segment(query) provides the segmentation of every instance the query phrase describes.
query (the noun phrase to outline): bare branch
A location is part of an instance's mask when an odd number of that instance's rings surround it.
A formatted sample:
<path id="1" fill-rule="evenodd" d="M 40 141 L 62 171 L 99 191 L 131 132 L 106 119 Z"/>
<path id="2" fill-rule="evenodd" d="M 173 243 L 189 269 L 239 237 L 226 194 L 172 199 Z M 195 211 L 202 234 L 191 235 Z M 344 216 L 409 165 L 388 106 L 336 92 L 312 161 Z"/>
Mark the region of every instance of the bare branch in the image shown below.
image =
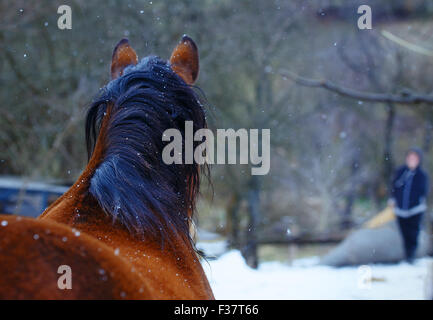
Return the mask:
<path id="1" fill-rule="evenodd" d="M 433 105 L 433 95 L 421 94 L 407 90 L 407 89 L 397 94 L 387 93 L 382 93 L 364 92 L 345 87 L 323 79 L 313 79 L 300 76 L 288 70 L 280 69 L 278 73 L 285 78 L 289 78 L 298 84 L 307 87 L 322 88 L 340 95 L 361 101 L 365 101 L 385 103 L 410 104 L 413 105 L 424 103 Z"/>
<path id="2" fill-rule="evenodd" d="M 382 30 L 381 32 L 382 36 L 383 36 L 389 40 L 394 42 L 405 48 L 418 53 L 421 54 L 428 56 L 433 57 L 433 51 L 427 49 L 418 45 L 414 44 L 399 37 L 386 30 Z"/>

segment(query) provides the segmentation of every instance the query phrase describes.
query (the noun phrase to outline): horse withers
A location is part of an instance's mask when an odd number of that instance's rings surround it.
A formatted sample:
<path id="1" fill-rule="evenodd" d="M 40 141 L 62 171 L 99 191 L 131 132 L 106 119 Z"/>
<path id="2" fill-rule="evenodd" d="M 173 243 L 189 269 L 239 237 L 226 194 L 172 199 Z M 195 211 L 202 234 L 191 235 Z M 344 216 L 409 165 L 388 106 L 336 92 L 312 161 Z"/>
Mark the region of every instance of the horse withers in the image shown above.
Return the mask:
<path id="1" fill-rule="evenodd" d="M 0 299 L 213 299 L 213 295 L 189 234 L 189 229 L 199 188 L 201 169 L 197 164 L 165 164 L 162 159 L 163 142 L 162 135 L 166 129 L 173 128 L 183 132 L 185 121 L 193 121 L 195 130 L 206 127 L 205 112 L 192 86 L 198 76 L 199 62 L 197 46 L 189 37 L 184 36 L 173 52 L 168 62 L 154 56 L 146 57 L 139 62 L 136 54 L 126 39 L 121 40 L 114 49 L 111 66 L 111 80 L 103 89 L 89 109 L 86 120 L 86 136 L 89 160 L 86 168 L 71 188 L 36 219 L 13 216 L 2 216 L 0 220 Z"/>

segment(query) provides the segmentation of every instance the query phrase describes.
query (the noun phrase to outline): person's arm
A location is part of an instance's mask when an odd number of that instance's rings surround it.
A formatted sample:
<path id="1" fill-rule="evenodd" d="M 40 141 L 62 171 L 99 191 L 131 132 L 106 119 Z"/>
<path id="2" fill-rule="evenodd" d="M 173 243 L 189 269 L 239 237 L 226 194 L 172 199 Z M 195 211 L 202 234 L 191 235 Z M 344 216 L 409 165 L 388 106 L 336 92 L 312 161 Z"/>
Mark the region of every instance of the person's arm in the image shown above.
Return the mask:
<path id="1" fill-rule="evenodd" d="M 395 183 L 400 176 L 400 169 L 397 169 L 394 173 L 394 174 L 390 188 L 391 190 L 390 194 L 390 198 L 388 200 L 387 205 L 391 207 L 394 207 L 396 203 L 395 194 Z"/>
<path id="2" fill-rule="evenodd" d="M 424 173 L 424 175 L 423 184 L 421 189 L 421 193 L 420 197 L 424 199 L 426 199 L 429 191 L 429 177 L 427 173 Z"/>

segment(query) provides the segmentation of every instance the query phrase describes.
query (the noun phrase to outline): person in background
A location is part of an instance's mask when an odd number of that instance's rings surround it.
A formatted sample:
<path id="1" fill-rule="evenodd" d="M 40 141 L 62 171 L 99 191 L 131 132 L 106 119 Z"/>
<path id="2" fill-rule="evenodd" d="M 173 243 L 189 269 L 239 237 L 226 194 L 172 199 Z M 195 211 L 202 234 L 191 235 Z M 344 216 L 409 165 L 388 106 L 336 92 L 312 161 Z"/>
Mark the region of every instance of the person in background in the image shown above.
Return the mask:
<path id="1" fill-rule="evenodd" d="M 418 239 L 423 213 L 427 210 L 426 199 L 428 192 L 428 175 L 421 169 L 422 159 L 422 151 L 417 148 L 411 148 L 406 155 L 406 164 L 396 170 L 392 185 L 391 191 L 392 197 L 391 202 L 394 206 L 394 210 L 403 240 L 406 260 L 410 263 L 414 262 L 418 241 Z"/>

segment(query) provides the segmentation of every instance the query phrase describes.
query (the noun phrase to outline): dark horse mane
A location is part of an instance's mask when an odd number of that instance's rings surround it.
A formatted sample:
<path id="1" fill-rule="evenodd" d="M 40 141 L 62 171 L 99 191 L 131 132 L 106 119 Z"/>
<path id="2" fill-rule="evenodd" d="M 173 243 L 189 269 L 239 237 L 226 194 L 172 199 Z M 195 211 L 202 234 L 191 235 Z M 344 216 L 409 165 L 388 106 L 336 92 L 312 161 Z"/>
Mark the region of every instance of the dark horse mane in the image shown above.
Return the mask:
<path id="1" fill-rule="evenodd" d="M 173 232 L 189 239 L 189 223 L 195 208 L 195 198 L 199 191 L 200 169 L 197 164 L 165 164 L 162 159 L 162 151 L 167 142 L 162 141 L 163 132 L 170 128 L 178 129 L 183 135 L 183 155 L 184 153 L 184 131 L 185 121 L 193 121 L 194 131 L 206 127 L 206 119 L 204 110 L 198 96 L 191 86 L 187 85 L 170 67 L 167 62 L 155 57 L 147 57 L 135 66 L 126 67 L 123 75 L 108 84 L 89 108 L 86 120 L 86 138 L 89 160 L 94 150 L 104 116 L 108 114 L 109 118 L 102 137 L 103 149 L 102 158 L 90 181 L 90 192 L 105 212 L 123 224 L 133 234 L 142 236 L 153 235 L 165 239 Z M 194 142 L 194 147 L 201 142 Z"/>

